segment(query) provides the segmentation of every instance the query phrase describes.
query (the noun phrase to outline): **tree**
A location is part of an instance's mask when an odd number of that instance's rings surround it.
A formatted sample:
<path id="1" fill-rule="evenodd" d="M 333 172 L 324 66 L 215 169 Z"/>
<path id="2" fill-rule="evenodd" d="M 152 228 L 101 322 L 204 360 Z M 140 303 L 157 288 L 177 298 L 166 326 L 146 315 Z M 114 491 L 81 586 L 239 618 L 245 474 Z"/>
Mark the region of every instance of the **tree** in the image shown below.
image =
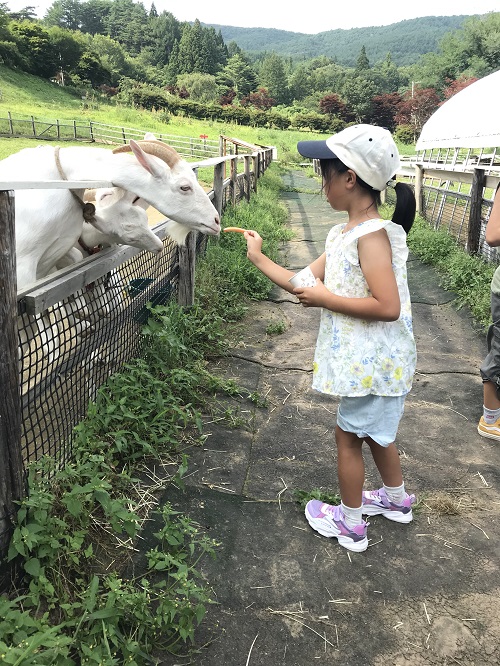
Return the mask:
<path id="1" fill-rule="evenodd" d="M 71 32 L 65 29 L 58 27 L 52 27 L 47 30 L 54 53 L 58 69 L 63 73 L 68 72 L 76 66 L 80 59 L 85 49 L 85 38 L 81 33 L 75 32 Z"/>
<path id="2" fill-rule="evenodd" d="M 82 18 L 81 3 L 77 0 L 56 0 L 47 11 L 44 17 L 43 21 L 46 26 L 57 26 L 71 30 L 79 30 L 82 25 Z"/>
<path id="3" fill-rule="evenodd" d="M 181 89 L 185 89 L 188 93 L 191 100 L 202 103 L 208 103 L 216 101 L 219 96 L 219 92 L 215 77 L 213 75 L 196 72 L 184 74 L 177 77 L 177 87 Z"/>
<path id="4" fill-rule="evenodd" d="M 112 87 L 119 84 L 121 77 L 126 76 L 134 78 L 139 78 L 138 72 L 135 69 L 135 65 L 119 43 L 107 36 L 97 34 L 93 36 L 87 35 L 87 51 L 95 55 L 104 68 L 109 72 Z"/>
<path id="5" fill-rule="evenodd" d="M 35 6 L 27 6 L 15 12 L 10 12 L 9 15 L 11 20 L 15 20 L 20 21 L 26 20 L 35 21 L 36 19 Z"/>
<path id="6" fill-rule="evenodd" d="M 475 77 L 470 77 L 462 76 L 458 79 L 453 81 L 447 80 L 448 85 L 443 91 L 444 100 L 442 103 L 450 98 L 461 90 L 467 87 L 479 79 Z"/>
<path id="7" fill-rule="evenodd" d="M 348 110 L 353 116 L 355 122 L 366 122 L 372 113 L 372 102 L 373 98 L 377 92 L 373 83 L 370 79 L 364 76 L 353 76 L 345 81 L 342 91 L 342 96 L 345 101 Z"/>
<path id="8" fill-rule="evenodd" d="M 289 100 L 289 92 L 287 84 L 287 79 L 284 62 L 283 58 L 275 53 L 271 53 L 265 57 L 261 65 L 258 77 L 260 86 L 267 89 L 271 97 L 275 99 L 275 104 L 286 104 Z"/>
<path id="9" fill-rule="evenodd" d="M 345 118 L 346 112 L 346 106 L 339 96 L 336 94 L 329 94 L 331 95 L 326 95 L 319 101 L 319 106 L 321 113 L 329 115 L 335 117 Z"/>
<path id="10" fill-rule="evenodd" d="M 370 69 L 370 64 L 366 52 L 365 46 L 363 45 L 357 58 L 355 70 L 358 74 Z"/>
<path id="11" fill-rule="evenodd" d="M 243 106 L 252 106 L 257 109 L 264 111 L 266 111 L 276 104 L 275 100 L 269 96 L 269 92 L 265 87 L 261 87 L 255 92 L 251 93 L 240 101 Z"/>
<path id="12" fill-rule="evenodd" d="M 171 13 L 167 12 L 162 12 L 160 16 L 149 18 L 148 23 L 148 29 L 145 35 L 145 44 L 140 56 L 143 61 L 156 67 L 165 67 L 169 62 L 175 44 L 179 42 L 182 34 L 181 25 Z"/>
<path id="13" fill-rule="evenodd" d="M 388 53 L 385 59 L 381 62 L 376 64 L 371 70 L 380 93 L 393 93 L 397 92 L 401 84 L 401 74 L 393 61 L 390 53 Z"/>
<path id="14" fill-rule="evenodd" d="M 114 0 L 111 4 L 110 10 L 105 22 L 108 35 L 123 45 L 127 52 L 133 55 L 138 55 L 148 40 L 145 37 L 146 31 L 148 27 L 148 15 L 143 5 L 134 3 L 133 0 Z"/>
<path id="15" fill-rule="evenodd" d="M 234 90 L 238 98 L 244 97 L 256 88 L 257 82 L 257 78 L 253 69 L 250 65 L 246 57 L 238 53 L 229 58 L 225 66 L 217 76 L 217 81 L 221 89 L 230 89 Z"/>
<path id="16" fill-rule="evenodd" d="M 38 24 L 30 21 L 22 21 L 20 22 L 11 22 L 9 27 L 11 32 L 15 39 L 20 53 L 25 59 L 27 67 L 27 71 L 35 75 L 47 78 L 51 77 L 56 73 L 58 65 L 57 55 L 53 49 L 48 31 Z"/>
<path id="17" fill-rule="evenodd" d="M 416 87 L 411 91 L 407 91 L 403 97 L 403 99 L 399 106 L 395 119 L 398 124 L 405 124 L 413 127 L 414 141 L 420 133 L 424 124 L 439 106 L 440 102 L 439 98 L 436 92 L 433 88 L 427 88 L 421 89 Z"/>
<path id="18" fill-rule="evenodd" d="M 170 76 L 195 72 L 211 74 L 215 75 L 226 64 L 227 56 L 221 34 L 217 34 L 213 28 L 203 28 L 197 19 L 191 26 L 187 23 L 182 25 L 182 35 L 178 44 L 178 51 L 175 55 L 175 64 L 169 64 Z"/>
<path id="19" fill-rule="evenodd" d="M 396 126 L 396 121 L 395 119 L 402 101 L 402 96 L 395 92 L 375 96 L 372 101 L 372 106 L 371 115 L 369 119 L 371 123 L 388 128 L 392 133 Z"/>
<path id="20" fill-rule="evenodd" d="M 78 64 L 73 71 L 84 83 L 89 83 L 94 89 L 103 84 L 109 84 L 111 79 L 110 72 L 103 66 L 98 57 L 86 51 L 82 56 Z"/>
<path id="21" fill-rule="evenodd" d="M 298 101 L 302 100 L 313 91 L 313 84 L 314 82 L 310 72 L 309 67 L 305 64 L 301 63 L 292 73 L 289 79 L 289 87 L 290 99 Z"/>

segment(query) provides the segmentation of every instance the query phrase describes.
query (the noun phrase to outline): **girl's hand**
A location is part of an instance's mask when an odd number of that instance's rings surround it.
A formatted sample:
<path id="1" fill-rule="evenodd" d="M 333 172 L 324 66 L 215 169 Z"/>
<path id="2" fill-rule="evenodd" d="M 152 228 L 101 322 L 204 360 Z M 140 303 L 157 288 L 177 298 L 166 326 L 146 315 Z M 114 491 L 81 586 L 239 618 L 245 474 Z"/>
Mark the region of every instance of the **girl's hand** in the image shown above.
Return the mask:
<path id="1" fill-rule="evenodd" d="M 293 292 L 297 297 L 302 305 L 305 307 L 325 307 L 325 303 L 330 296 L 331 298 L 331 293 L 325 286 L 321 279 L 317 278 L 315 287 L 300 287 L 294 288 Z"/>
<path id="2" fill-rule="evenodd" d="M 244 237 L 247 242 L 247 256 L 251 261 L 256 255 L 261 254 L 262 250 L 263 239 L 256 231 L 252 230 L 245 230 Z"/>

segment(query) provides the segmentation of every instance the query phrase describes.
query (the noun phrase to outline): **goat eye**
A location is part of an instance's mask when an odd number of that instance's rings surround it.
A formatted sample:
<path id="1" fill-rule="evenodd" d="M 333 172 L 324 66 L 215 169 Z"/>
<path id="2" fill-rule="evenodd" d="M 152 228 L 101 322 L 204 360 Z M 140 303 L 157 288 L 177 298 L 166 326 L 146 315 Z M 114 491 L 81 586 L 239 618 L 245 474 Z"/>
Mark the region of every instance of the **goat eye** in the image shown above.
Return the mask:
<path id="1" fill-rule="evenodd" d="M 181 191 L 186 192 L 190 191 L 191 190 L 191 186 L 187 185 L 181 186 Z"/>

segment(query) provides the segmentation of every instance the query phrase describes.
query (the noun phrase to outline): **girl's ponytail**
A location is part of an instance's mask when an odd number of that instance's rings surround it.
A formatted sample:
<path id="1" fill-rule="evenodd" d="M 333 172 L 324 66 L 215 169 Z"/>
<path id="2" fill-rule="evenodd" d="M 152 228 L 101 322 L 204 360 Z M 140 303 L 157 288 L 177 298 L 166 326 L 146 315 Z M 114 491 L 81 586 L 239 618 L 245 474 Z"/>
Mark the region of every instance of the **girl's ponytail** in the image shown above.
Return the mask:
<path id="1" fill-rule="evenodd" d="M 393 222 L 402 226 L 406 233 L 408 234 L 414 222 L 416 210 L 416 200 L 412 189 L 405 183 L 399 182 L 395 184 L 396 202 L 394 213 L 392 217 Z"/>

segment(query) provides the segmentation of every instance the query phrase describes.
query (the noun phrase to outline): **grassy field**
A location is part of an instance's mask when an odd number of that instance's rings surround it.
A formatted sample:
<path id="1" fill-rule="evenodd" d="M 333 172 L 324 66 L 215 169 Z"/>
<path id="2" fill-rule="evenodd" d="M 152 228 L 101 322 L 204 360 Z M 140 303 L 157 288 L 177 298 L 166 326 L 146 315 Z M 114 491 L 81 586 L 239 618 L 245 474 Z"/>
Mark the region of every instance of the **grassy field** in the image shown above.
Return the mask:
<path id="1" fill-rule="evenodd" d="M 0 117 L 7 117 L 8 111 L 16 118 L 29 118 L 33 116 L 38 120 L 46 121 L 65 120 L 91 120 L 108 124 L 167 134 L 189 137 L 198 137 L 205 133 L 210 140 L 218 140 L 220 134 L 262 145 L 276 146 L 279 160 L 284 163 L 294 163 L 302 161 L 296 150 L 296 145 L 299 140 L 308 139 L 312 136 L 310 132 L 259 128 L 173 116 L 165 123 L 164 114 L 118 105 L 97 93 L 91 98 L 82 98 L 65 89 L 36 77 L 0 66 Z M 0 159 L 41 140 L 0 138 Z M 410 154 L 414 152 L 413 147 L 399 146 L 401 154 Z M 329 136 L 314 133 L 313 138 L 320 139 Z"/>

